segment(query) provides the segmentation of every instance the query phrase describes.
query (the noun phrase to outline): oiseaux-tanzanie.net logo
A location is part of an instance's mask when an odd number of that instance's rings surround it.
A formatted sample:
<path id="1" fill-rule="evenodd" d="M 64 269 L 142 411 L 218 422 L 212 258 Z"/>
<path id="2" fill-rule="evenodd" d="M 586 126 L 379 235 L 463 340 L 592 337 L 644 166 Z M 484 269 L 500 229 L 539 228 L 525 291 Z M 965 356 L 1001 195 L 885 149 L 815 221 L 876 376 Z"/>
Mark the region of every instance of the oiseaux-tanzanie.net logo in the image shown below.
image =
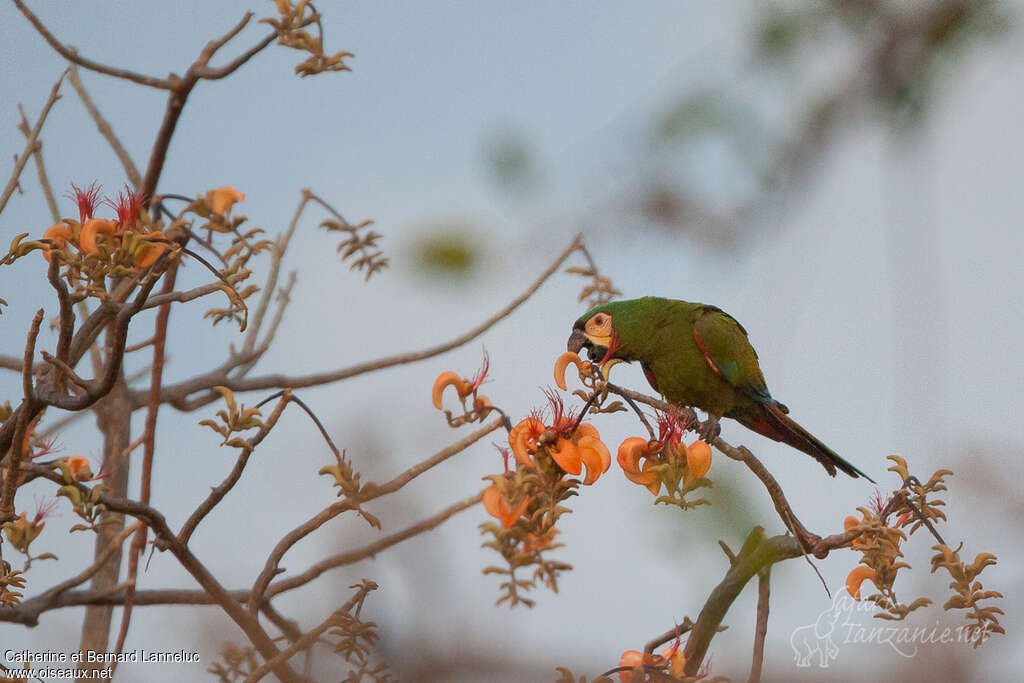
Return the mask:
<path id="1" fill-rule="evenodd" d="M 790 642 L 797 667 L 817 666 L 825 668 L 838 659 L 841 648 L 868 645 L 888 647 L 901 656 L 909 658 L 914 657 L 922 646 L 960 644 L 972 646 L 979 640 L 984 641 L 990 634 L 971 625 L 948 626 L 937 621 L 928 626 L 910 625 L 900 622 L 888 622 L 873 618 L 878 609 L 872 602 L 855 600 L 844 588 L 836 593 L 830 607 L 822 612 L 814 623 L 801 626 L 792 632 Z"/>

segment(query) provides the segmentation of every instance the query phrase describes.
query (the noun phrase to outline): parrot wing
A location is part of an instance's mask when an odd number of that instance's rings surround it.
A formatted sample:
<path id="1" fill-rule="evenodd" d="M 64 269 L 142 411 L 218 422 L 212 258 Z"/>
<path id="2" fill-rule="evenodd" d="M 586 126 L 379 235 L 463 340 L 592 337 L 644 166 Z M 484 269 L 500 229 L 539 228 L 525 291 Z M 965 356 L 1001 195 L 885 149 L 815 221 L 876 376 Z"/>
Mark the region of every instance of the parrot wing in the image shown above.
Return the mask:
<path id="1" fill-rule="evenodd" d="M 780 405 L 771 397 L 759 366 L 757 354 L 750 343 L 746 331 L 738 321 L 718 308 L 705 305 L 698 314 L 693 324 L 693 338 L 698 348 L 713 371 L 750 398 L 760 403 Z M 783 405 L 783 411 L 788 412 Z"/>

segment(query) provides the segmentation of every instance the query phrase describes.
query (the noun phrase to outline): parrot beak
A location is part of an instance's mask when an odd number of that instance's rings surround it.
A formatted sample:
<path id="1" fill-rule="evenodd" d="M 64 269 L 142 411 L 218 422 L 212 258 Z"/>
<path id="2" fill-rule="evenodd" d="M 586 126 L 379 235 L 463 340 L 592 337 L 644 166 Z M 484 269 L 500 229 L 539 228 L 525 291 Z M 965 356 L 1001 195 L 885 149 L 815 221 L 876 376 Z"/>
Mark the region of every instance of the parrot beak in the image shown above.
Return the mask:
<path id="1" fill-rule="evenodd" d="M 589 358 L 593 363 L 603 359 L 607 352 L 607 347 L 595 344 L 583 331 L 580 327 L 576 327 L 569 338 L 567 345 L 567 350 L 574 353 L 578 353 L 583 349 L 587 349 Z"/>
<path id="2" fill-rule="evenodd" d="M 578 353 L 583 349 L 592 345 L 584 333 L 580 330 L 574 329 L 568 340 L 567 349 L 569 352 Z"/>

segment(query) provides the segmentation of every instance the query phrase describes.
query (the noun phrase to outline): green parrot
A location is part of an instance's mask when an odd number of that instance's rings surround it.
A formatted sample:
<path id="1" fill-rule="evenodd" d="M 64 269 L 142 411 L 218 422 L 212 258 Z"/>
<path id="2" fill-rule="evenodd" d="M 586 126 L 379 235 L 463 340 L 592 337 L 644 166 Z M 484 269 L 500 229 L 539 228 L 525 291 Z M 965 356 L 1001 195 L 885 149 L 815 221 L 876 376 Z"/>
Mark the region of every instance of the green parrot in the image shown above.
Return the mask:
<path id="1" fill-rule="evenodd" d="M 837 469 L 855 478 L 862 476 L 873 482 L 871 478 L 838 455 L 788 416 L 788 408 L 770 396 L 755 352 L 742 325 L 720 309 L 711 305 L 654 297 L 612 302 L 594 308 L 575 321 L 567 349 L 577 354 L 586 347 L 591 361 L 604 363 L 610 360 L 638 361 L 652 388 L 674 404 L 702 409 L 709 415 L 708 433 L 717 434 L 719 417 L 731 417 L 757 433 L 787 444 L 815 458 L 834 477 Z"/>

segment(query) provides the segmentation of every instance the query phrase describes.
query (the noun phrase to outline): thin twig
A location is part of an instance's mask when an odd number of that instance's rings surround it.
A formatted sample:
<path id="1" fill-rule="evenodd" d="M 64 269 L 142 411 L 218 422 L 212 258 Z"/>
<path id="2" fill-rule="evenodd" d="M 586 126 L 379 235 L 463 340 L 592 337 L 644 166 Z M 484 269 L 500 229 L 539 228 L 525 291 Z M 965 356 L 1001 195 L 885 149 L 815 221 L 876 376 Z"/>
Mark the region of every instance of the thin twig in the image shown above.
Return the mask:
<path id="1" fill-rule="evenodd" d="M 687 633 L 695 626 L 689 617 L 684 617 L 683 623 L 677 625 L 647 642 L 644 649 L 644 654 L 649 654 L 653 653 L 655 649 L 668 642 L 678 637 Z"/>
<path id="2" fill-rule="evenodd" d="M 67 71 L 65 69 L 52 88 L 48 98 L 28 138 L 23 152 L 16 161 L 9 181 L 3 193 L 0 197 L 0 213 L 2 213 L 10 197 L 18 186 L 20 175 L 28 160 L 32 155 L 44 123 L 53 106 L 60 97 L 59 90 Z M 20 0 L 15 0 L 16 4 L 20 4 Z"/>
<path id="3" fill-rule="evenodd" d="M 73 65 L 69 71 L 69 80 L 100 133 L 106 140 L 118 158 L 129 180 L 133 187 L 138 188 L 142 185 L 142 177 L 130 156 L 111 126 L 99 110 L 79 78 L 77 67 Z"/>
<path id="4" fill-rule="evenodd" d="M 751 671 L 748 683 L 760 683 L 764 657 L 764 647 L 767 630 L 767 625 L 770 608 L 770 580 L 771 564 L 758 572 L 758 598 L 756 622 L 752 660 Z"/>
<path id="5" fill-rule="evenodd" d="M 42 140 L 37 139 L 32 152 L 37 170 L 37 176 L 53 221 L 57 223 L 61 220 L 56 202 L 45 168 L 42 152 Z M 22 132 L 27 140 L 31 135 L 31 129 L 23 107 L 20 103 L 18 107 L 21 120 L 18 125 L 18 129 Z"/>
<path id="6" fill-rule="evenodd" d="M 271 583 L 266 592 L 267 599 L 309 583 L 331 569 L 353 564 L 362 560 L 374 557 L 379 553 L 396 544 L 437 527 L 456 514 L 478 504 L 482 498 L 482 492 L 449 506 L 440 512 L 400 531 L 380 539 L 361 548 L 333 555 L 318 562 L 302 573 Z"/>
<path id="7" fill-rule="evenodd" d="M 105 507 L 107 511 L 131 516 L 145 523 L 163 543 L 183 567 L 242 630 L 259 653 L 267 660 L 273 659 L 280 651 L 261 626 L 256 618 L 243 608 L 233 594 L 224 588 L 208 569 L 189 548 L 179 542 L 169 527 L 162 513 L 150 506 L 131 499 L 112 497 L 101 493 L 96 501 Z M 92 489 L 75 482 L 68 484 L 60 473 L 30 463 L 26 468 L 39 476 L 63 485 L 75 486 L 83 495 L 92 495 Z M 300 683 L 300 678 L 286 663 L 275 666 L 275 674 L 285 683 Z"/>
<path id="8" fill-rule="evenodd" d="M 186 403 L 186 399 L 192 394 L 201 391 L 207 391 L 213 386 L 222 385 L 236 392 L 263 390 L 287 387 L 296 389 L 335 382 L 382 369 L 415 362 L 439 355 L 461 346 L 473 340 L 507 317 L 528 299 L 556 272 L 562 264 L 582 244 L 578 235 L 542 274 L 521 294 L 501 310 L 471 330 L 445 343 L 420 351 L 409 352 L 362 363 L 332 371 L 302 376 L 290 376 L 278 374 L 252 378 L 231 377 L 221 368 L 174 385 L 165 386 L 160 400 L 170 403 L 183 410 L 193 410 L 221 398 L 216 392 L 211 392 Z M 133 402 L 142 405 L 142 396 L 133 395 Z"/>
<path id="9" fill-rule="evenodd" d="M 333 504 L 285 535 L 277 544 L 268 557 L 264 568 L 253 585 L 248 607 L 251 612 L 255 611 L 260 603 L 273 577 L 277 575 L 280 561 L 291 547 L 330 520 L 346 511 L 357 509 L 363 504 L 384 495 L 397 491 L 416 477 L 464 450 L 480 439 L 503 426 L 503 420 L 498 419 L 488 423 L 479 429 L 398 475 L 383 485 L 366 484 L 355 499 L 346 498 Z"/>
<path id="10" fill-rule="evenodd" d="M 67 591 L 84 583 L 93 577 L 106 563 L 117 549 L 121 547 L 125 540 L 139 529 L 145 527 L 141 521 L 136 523 L 122 530 L 101 553 L 90 566 L 78 574 L 52 587 L 34 599 L 43 602 L 55 602 L 58 597 Z M 45 610 L 45 608 L 38 611 L 37 614 Z"/>
<path id="11" fill-rule="evenodd" d="M 140 500 L 145 505 L 150 504 L 157 418 L 160 406 L 159 396 L 165 362 L 165 350 L 168 324 L 171 306 L 166 302 L 157 312 L 153 337 L 153 349 L 150 396 L 143 432 L 143 459 L 141 471 Z M 139 559 L 146 546 L 147 530 L 144 526 L 136 535 L 129 549 L 128 588 L 120 626 L 114 649 L 115 655 L 122 653 L 130 624 L 133 610 L 133 600 L 137 585 Z M 172 264 L 164 277 L 163 294 L 174 291 L 178 269 L 176 264 Z M 116 656 L 111 668 L 116 669 L 117 660 Z"/>
<path id="12" fill-rule="evenodd" d="M 33 319 L 27 338 L 23 356 L 22 383 L 23 399 L 16 416 L 7 418 L 16 424 L 14 435 L 7 460 L 6 477 L 3 483 L 3 491 L 0 500 L 0 524 L 14 519 L 14 501 L 15 493 L 20 484 L 19 480 L 25 454 L 25 443 L 31 422 L 34 418 L 33 410 L 35 401 L 32 379 L 33 361 L 36 343 L 44 313 L 43 309 L 39 309 Z"/>
<path id="13" fill-rule="evenodd" d="M 293 399 L 287 390 L 267 419 L 260 428 L 256 435 L 246 441 L 246 445 L 242 447 L 232 470 L 220 485 L 213 488 L 206 498 L 189 517 L 183 525 L 177 536 L 179 544 L 187 545 L 197 526 L 230 491 L 241 477 L 250 455 L 275 426 L 288 402 Z"/>
<path id="14" fill-rule="evenodd" d="M 619 395 L 627 401 L 649 433 L 652 440 L 656 438 L 656 434 L 646 417 L 637 405 L 633 398 L 622 388 L 610 383 L 606 384 L 608 390 Z"/>
<path id="15" fill-rule="evenodd" d="M 68 61 L 88 69 L 111 76 L 128 80 L 141 85 L 162 89 L 172 89 L 174 82 L 170 79 L 161 79 L 148 76 L 123 69 L 108 66 L 80 56 L 76 50 L 60 42 L 46 27 L 35 14 L 31 12 L 21 0 L 13 0 L 15 5 L 50 45 Z"/>
<path id="16" fill-rule="evenodd" d="M 266 282 L 262 291 L 260 300 L 253 314 L 253 319 L 247 332 L 243 347 L 243 351 L 250 351 L 255 347 L 265 314 L 277 284 L 281 264 L 305 207 L 312 197 L 311 192 L 307 189 L 303 189 L 300 201 L 297 206 L 287 230 L 276 240 L 274 245 Z"/>
<path id="17" fill-rule="evenodd" d="M 370 581 L 364 581 L 360 588 L 345 604 L 319 625 L 296 640 L 287 648 L 283 650 L 274 658 L 266 662 L 245 679 L 243 683 L 255 683 L 265 677 L 276 665 L 286 662 L 298 653 L 312 646 L 322 634 L 334 626 L 338 615 L 348 613 L 353 607 L 362 602 L 368 592 L 377 588 L 377 584 Z"/>

